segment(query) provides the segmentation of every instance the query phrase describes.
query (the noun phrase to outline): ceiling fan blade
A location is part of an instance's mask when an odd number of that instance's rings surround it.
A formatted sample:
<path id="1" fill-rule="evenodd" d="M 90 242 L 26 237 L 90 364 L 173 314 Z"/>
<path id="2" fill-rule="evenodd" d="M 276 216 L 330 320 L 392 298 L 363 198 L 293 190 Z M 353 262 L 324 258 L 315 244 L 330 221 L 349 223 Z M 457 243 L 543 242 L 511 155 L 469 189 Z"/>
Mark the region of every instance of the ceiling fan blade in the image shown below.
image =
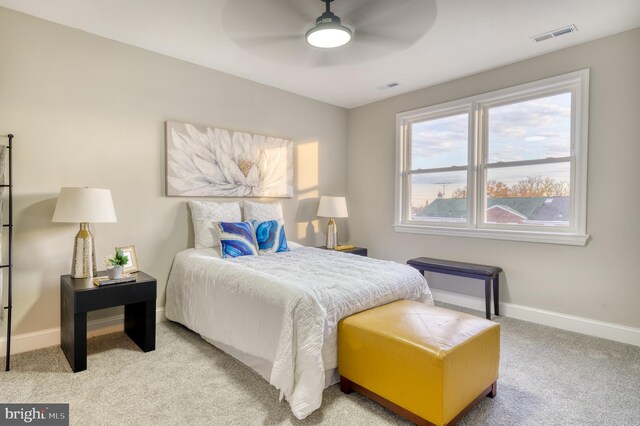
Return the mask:
<path id="1" fill-rule="evenodd" d="M 300 37 L 297 33 L 296 35 L 278 35 L 256 36 L 237 37 L 233 40 L 240 45 L 246 47 L 259 47 L 277 43 L 289 42 L 294 41 L 299 41 Z"/>
<path id="2" fill-rule="evenodd" d="M 324 12 L 324 4 L 320 1 L 285 0 L 279 0 L 283 5 L 282 11 L 286 13 L 286 17 L 294 18 L 307 23 L 314 23 L 317 17 Z M 261 2 L 265 0 L 257 0 Z"/>
<path id="3" fill-rule="evenodd" d="M 358 31 L 354 34 L 353 43 L 357 43 L 376 44 L 376 45 L 385 44 L 385 47 L 397 47 L 395 48 L 406 47 L 413 42 L 413 38 L 395 34 L 383 34 L 367 31 Z"/>
<path id="4" fill-rule="evenodd" d="M 354 41 L 360 35 L 364 40 L 386 42 L 390 45 L 394 43 L 408 47 L 420 39 L 435 22 L 437 12 L 435 2 L 422 0 L 418 7 L 414 4 L 416 0 L 404 0 L 398 2 L 397 6 L 389 9 L 383 14 L 370 13 L 354 21 L 355 31 Z"/>
<path id="5" fill-rule="evenodd" d="M 327 54 L 327 52 L 315 52 L 311 55 L 310 55 L 306 63 L 307 66 L 311 68 L 321 68 L 335 66 L 340 64 L 340 59 L 335 56 Z"/>
<path id="6" fill-rule="evenodd" d="M 364 23 L 372 21 L 381 21 L 386 19 L 395 9 L 405 9 L 406 3 L 420 0 L 351 0 L 347 1 L 343 0 L 339 2 L 335 1 L 332 5 L 332 10 L 346 22 L 355 26 L 361 25 Z"/>
<path id="7" fill-rule="evenodd" d="M 337 15 L 344 19 L 348 16 L 359 16 L 370 7 L 375 6 L 375 3 L 380 3 L 382 0 L 336 0 L 331 3 L 331 10 Z"/>
<path id="8" fill-rule="evenodd" d="M 387 22 L 393 20 L 405 21 L 410 20 L 417 15 L 422 18 L 425 16 L 423 12 L 428 11 L 435 14 L 436 8 L 436 0 L 336 0 L 331 3 L 331 10 L 343 20 L 350 24 L 359 25 L 365 24 L 374 21 L 378 22 L 383 21 Z"/>
<path id="9" fill-rule="evenodd" d="M 312 13 L 305 10 L 304 4 L 309 2 L 291 0 L 235 0 L 226 2 L 222 16 L 222 23 L 225 29 L 232 37 L 260 35 L 266 35 L 300 32 L 315 19 Z"/>

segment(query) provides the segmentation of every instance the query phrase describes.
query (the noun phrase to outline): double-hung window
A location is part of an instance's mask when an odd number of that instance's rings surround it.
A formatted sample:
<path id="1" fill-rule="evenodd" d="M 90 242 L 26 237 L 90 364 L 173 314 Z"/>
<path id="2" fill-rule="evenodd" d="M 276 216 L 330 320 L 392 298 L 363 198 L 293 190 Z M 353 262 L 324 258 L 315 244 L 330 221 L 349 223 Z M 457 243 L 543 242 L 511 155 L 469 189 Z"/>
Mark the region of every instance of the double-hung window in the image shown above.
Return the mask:
<path id="1" fill-rule="evenodd" d="M 586 192 L 588 85 L 588 69 L 477 96 L 397 114 L 397 138 L 396 231 L 578 245 L 586 244 Z"/>

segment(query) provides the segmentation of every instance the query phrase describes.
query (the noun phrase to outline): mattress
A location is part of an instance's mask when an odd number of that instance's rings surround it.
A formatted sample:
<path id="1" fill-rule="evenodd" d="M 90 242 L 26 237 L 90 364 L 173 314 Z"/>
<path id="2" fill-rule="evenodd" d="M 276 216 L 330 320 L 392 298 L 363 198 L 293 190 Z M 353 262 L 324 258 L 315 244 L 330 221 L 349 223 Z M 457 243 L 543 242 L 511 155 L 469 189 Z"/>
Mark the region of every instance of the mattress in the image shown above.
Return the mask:
<path id="1" fill-rule="evenodd" d="M 424 277 L 415 269 L 398 263 L 292 244 L 294 248 L 289 252 L 221 259 L 215 249 L 188 249 L 177 254 L 168 279 L 166 317 L 180 323 L 198 333 L 204 338 L 252 367 L 270 381 L 289 403 L 295 416 L 301 420 L 320 407 L 324 387 L 334 381 L 328 376 L 337 366 L 337 325 L 340 319 L 358 312 L 398 300 L 407 299 L 434 304 Z"/>

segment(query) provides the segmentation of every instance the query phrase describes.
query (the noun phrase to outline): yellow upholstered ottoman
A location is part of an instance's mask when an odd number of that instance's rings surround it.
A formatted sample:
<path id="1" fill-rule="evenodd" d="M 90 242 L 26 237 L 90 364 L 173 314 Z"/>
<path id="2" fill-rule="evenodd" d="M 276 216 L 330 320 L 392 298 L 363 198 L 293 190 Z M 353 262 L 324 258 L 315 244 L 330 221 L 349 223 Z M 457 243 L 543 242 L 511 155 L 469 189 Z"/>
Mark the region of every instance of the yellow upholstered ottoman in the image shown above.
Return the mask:
<path id="1" fill-rule="evenodd" d="M 413 301 L 400 301 L 358 313 L 342 320 L 339 325 L 338 366 L 341 377 L 341 391 L 348 393 L 354 390 L 383 405 L 417 424 L 426 425 L 441 425 L 454 424 L 471 408 L 485 396 L 495 397 L 499 363 L 500 331 L 499 324 L 474 316 Z"/>

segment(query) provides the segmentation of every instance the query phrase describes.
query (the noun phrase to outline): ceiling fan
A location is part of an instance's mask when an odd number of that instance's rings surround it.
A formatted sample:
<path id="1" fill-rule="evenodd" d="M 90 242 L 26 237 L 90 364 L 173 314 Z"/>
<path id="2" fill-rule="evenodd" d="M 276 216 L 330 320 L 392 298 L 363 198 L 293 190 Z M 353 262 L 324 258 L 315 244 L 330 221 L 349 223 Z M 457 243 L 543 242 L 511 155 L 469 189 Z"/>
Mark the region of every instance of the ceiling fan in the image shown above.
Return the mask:
<path id="1" fill-rule="evenodd" d="M 320 0 L 326 3 L 326 11 L 316 19 L 315 26 L 305 33 L 306 40 L 310 45 L 321 48 L 333 48 L 343 46 L 351 40 L 352 34 L 352 30 L 341 24 L 341 19 L 330 10 L 330 3 L 335 0 Z"/>
<path id="2" fill-rule="evenodd" d="M 222 12 L 222 24 L 225 32 L 231 40 L 246 51 L 269 60 L 299 66 L 339 66 L 370 61 L 407 49 L 427 33 L 435 21 L 437 13 L 436 0 L 320 0 L 325 6 L 325 12 L 318 16 L 319 0 L 228 0 Z"/>

